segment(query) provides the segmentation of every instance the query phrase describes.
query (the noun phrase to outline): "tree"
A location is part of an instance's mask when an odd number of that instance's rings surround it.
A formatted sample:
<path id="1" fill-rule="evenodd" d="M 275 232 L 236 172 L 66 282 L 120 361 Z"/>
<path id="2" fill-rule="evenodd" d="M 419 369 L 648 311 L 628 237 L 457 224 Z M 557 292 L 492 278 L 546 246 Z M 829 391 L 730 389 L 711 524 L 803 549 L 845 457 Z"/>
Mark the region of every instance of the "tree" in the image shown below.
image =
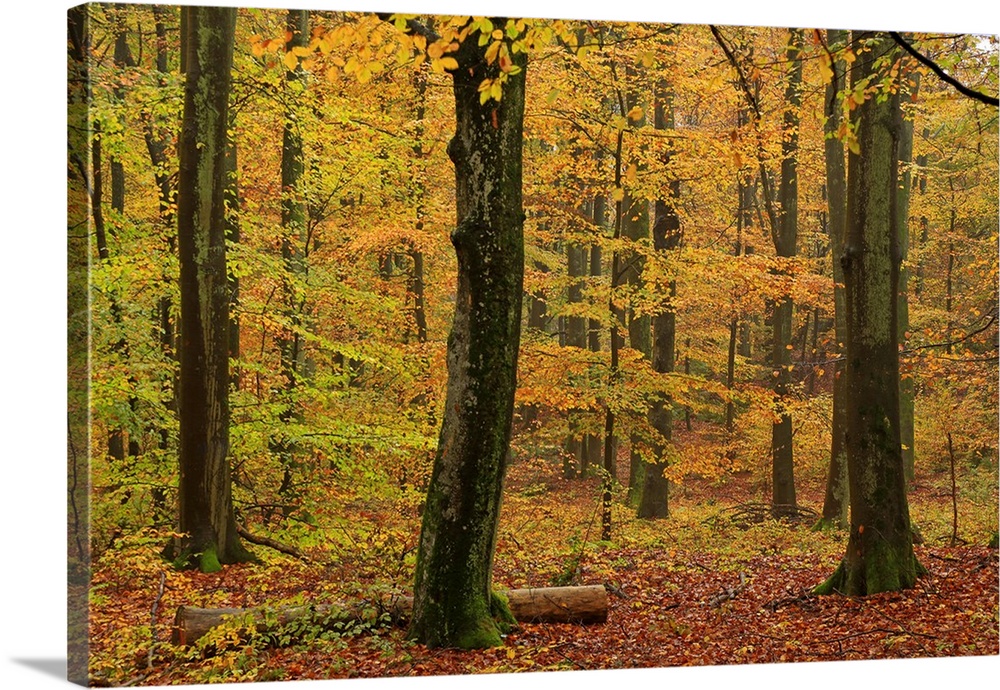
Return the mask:
<path id="1" fill-rule="evenodd" d="M 846 64 L 843 59 L 831 60 L 831 74 L 826 89 L 825 101 L 826 117 L 824 127 L 825 138 L 824 143 L 828 221 L 834 285 L 834 317 L 835 339 L 839 349 L 846 341 L 846 311 L 843 270 L 840 258 L 843 254 L 846 219 L 846 175 L 843 143 L 838 134 L 841 121 L 838 96 L 846 86 Z M 844 444 L 846 432 L 846 379 L 843 360 L 834 363 L 832 426 L 829 469 L 821 518 L 816 527 L 831 526 L 846 527 L 848 515 L 848 478 Z M 846 49 L 847 32 L 840 30 L 828 30 L 827 43 L 831 51 Z"/>
<path id="2" fill-rule="evenodd" d="M 490 40 L 481 45 L 467 34 L 451 60 L 457 129 L 447 148 L 455 167 L 457 224 L 451 236 L 458 260 L 456 307 L 447 350 L 448 381 L 444 416 L 421 525 L 414 586 L 414 607 L 408 636 L 427 645 L 472 648 L 501 645 L 501 626 L 514 622 L 504 604 L 491 590 L 491 574 L 503 485 L 509 450 L 520 335 L 523 282 L 522 140 L 526 55 L 509 50 L 508 38 L 502 40 L 500 60 L 489 61 Z M 483 80 L 504 78 L 501 100 L 480 97 Z M 495 19 L 479 31 L 489 37 L 493 24 L 503 26 L 507 21 Z"/>
<path id="3" fill-rule="evenodd" d="M 777 419 L 772 426 L 772 512 L 777 517 L 794 514 L 796 506 L 794 475 L 792 418 L 788 409 L 791 360 L 790 356 L 793 304 L 791 296 L 786 296 L 774 303 L 772 315 L 773 330 L 771 360 L 774 378 L 774 394 L 778 406 Z M 799 118 L 798 109 L 801 103 L 802 59 L 803 31 L 798 29 L 791 29 L 785 55 L 789 65 L 785 95 L 786 105 L 783 118 L 782 157 L 779 190 L 780 217 L 772 235 L 776 253 L 780 257 L 792 257 L 796 255 L 798 183 L 797 160 Z"/>
<path id="4" fill-rule="evenodd" d="M 845 445 L 849 476 L 851 515 L 850 534 L 845 556 L 836 571 L 815 590 L 819 593 L 839 591 L 852 597 L 913 587 L 922 570 L 914 556 L 900 442 L 899 394 L 899 360 L 897 330 L 899 255 L 897 225 L 897 147 L 899 139 L 899 96 L 892 76 L 886 76 L 899 54 L 888 35 L 854 33 L 851 46 L 857 58 L 851 69 L 851 86 L 856 94 L 867 88 L 873 91 L 853 112 L 852 123 L 856 130 L 858 152 L 851 151 L 848 161 L 847 224 L 843 255 L 839 258 L 844 268 L 847 330 L 846 376 L 848 400 Z"/>
<path id="5" fill-rule="evenodd" d="M 640 498 L 637 513 L 639 518 L 664 518 L 668 516 L 668 495 L 669 483 L 665 475 L 667 468 L 667 447 L 672 437 L 673 418 L 670 400 L 660 396 L 653 401 L 649 411 L 650 423 L 660 436 L 655 445 L 656 462 L 645 464 Z M 656 373 L 669 373 L 674 370 L 676 329 L 676 310 L 673 300 L 676 296 L 676 280 L 669 283 L 668 304 L 652 318 L 651 364 Z M 670 252 L 679 246 L 681 237 L 680 223 L 676 207 L 680 193 L 680 181 L 673 178 L 666 187 L 666 198 L 655 200 L 652 232 L 654 247 L 658 252 Z M 665 82 L 661 81 L 657 86 L 654 108 L 654 126 L 657 130 L 674 129 L 674 120 L 670 92 Z M 670 152 L 664 156 L 664 168 L 669 166 Z"/>
<path id="6" fill-rule="evenodd" d="M 232 8 L 185 7 L 185 98 L 179 151 L 180 159 L 177 201 L 178 241 L 180 268 L 181 320 L 179 414 L 180 429 L 179 528 L 183 535 L 179 546 L 181 562 L 195 562 L 203 572 L 218 571 L 222 564 L 251 560 L 252 556 L 243 546 L 238 535 L 232 501 L 229 459 L 229 286 L 226 265 L 225 158 L 235 14 Z"/>

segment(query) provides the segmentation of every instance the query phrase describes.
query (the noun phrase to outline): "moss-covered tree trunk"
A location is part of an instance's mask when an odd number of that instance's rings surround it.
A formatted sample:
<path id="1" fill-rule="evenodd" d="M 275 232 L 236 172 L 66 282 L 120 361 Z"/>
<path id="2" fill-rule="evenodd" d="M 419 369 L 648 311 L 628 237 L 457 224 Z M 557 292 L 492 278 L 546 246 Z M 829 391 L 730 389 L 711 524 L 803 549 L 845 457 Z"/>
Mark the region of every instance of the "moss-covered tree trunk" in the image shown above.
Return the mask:
<path id="1" fill-rule="evenodd" d="M 665 475 L 667 467 L 667 446 L 671 442 L 673 421 L 672 402 L 661 396 L 653 400 L 649 412 L 650 423 L 660 436 L 654 448 L 656 461 L 644 464 L 644 476 L 637 514 L 641 519 L 664 518 L 669 514 L 668 494 L 669 483 Z M 652 318 L 651 364 L 655 373 L 673 372 L 676 353 L 676 314 L 673 300 L 676 295 L 676 281 L 670 281 L 668 301 L 664 308 Z M 676 210 L 680 189 L 680 182 L 672 179 L 665 188 L 667 199 L 657 199 L 654 205 L 654 220 L 652 230 L 654 249 L 659 252 L 670 252 L 678 247 L 681 238 L 679 217 Z M 654 127 L 659 130 L 672 129 L 674 125 L 670 91 L 662 81 L 658 86 L 654 110 Z M 664 168 L 669 169 L 670 157 L 668 152 L 663 159 Z"/>
<path id="2" fill-rule="evenodd" d="M 791 415 L 785 406 L 788 401 L 791 359 L 790 354 L 793 308 L 792 297 L 787 296 L 774 303 L 772 317 L 773 331 L 771 361 L 774 374 L 774 392 L 777 409 L 776 420 L 772 426 L 772 513 L 777 517 L 794 513 L 796 506 Z M 776 254 L 780 257 L 792 257 L 796 254 L 798 181 L 797 170 L 799 109 L 801 102 L 802 63 L 801 58 L 803 35 L 801 30 L 791 29 L 786 50 L 788 69 L 783 122 L 782 160 L 779 187 L 779 200 L 781 212 L 773 238 Z"/>
<path id="3" fill-rule="evenodd" d="M 591 469 L 598 467 L 602 464 L 603 444 L 600 433 L 587 435 L 582 470 L 584 474 L 590 473 Z M 604 235 L 606 209 L 606 199 L 603 195 L 599 194 L 594 197 L 592 205 L 592 221 L 600 236 Z M 592 282 L 597 282 L 602 276 L 602 250 L 600 244 L 596 242 L 590 245 L 589 254 L 589 275 Z M 588 349 L 593 353 L 601 352 L 601 320 L 590 318 L 588 322 Z"/>
<path id="4" fill-rule="evenodd" d="M 834 591 L 857 596 L 912 587 L 921 571 L 913 551 L 900 442 L 899 401 L 899 360 L 897 333 L 897 292 L 899 276 L 899 255 L 897 227 L 897 160 L 899 94 L 871 96 L 853 113 L 861 153 L 848 156 L 847 234 L 841 258 L 845 281 L 847 338 L 847 422 L 845 443 L 850 483 L 850 534 L 845 556 L 835 573 L 816 589 L 819 594 Z M 852 48 L 859 57 L 851 69 L 852 87 L 876 81 L 883 75 L 876 64 L 880 57 L 896 51 L 893 40 L 883 33 L 854 35 Z"/>
<path id="5" fill-rule="evenodd" d="M 824 127 L 825 141 L 826 186 L 828 209 L 828 220 L 834 284 L 834 327 L 837 346 L 842 354 L 846 337 L 846 310 L 843 269 L 840 260 L 843 253 L 846 219 L 846 176 L 843 142 L 836 134 L 840 127 L 840 107 L 838 96 L 846 87 L 846 68 L 844 60 L 834 60 L 834 76 L 827 85 L 825 99 L 826 119 Z M 844 446 L 846 431 L 846 379 L 844 361 L 836 361 L 833 372 L 832 432 L 829 467 L 822 515 L 816 527 L 847 527 L 848 509 L 848 483 L 847 464 Z M 832 52 L 845 47 L 848 32 L 841 30 L 828 30 L 827 43 Z"/>
<path id="6" fill-rule="evenodd" d="M 237 535 L 232 501 L 229 459 L 229 365 L 228 361 L 229 289 L 226 265 L 225 173 L 226 136 L 235 15 L 233 8 L 186 7 L 186 69 L 184 115 L 179 145 L 180 158 L 177 203 L 178 237 L 180 268 L 181 322 L 179 414 L 180 430 L 179 530 L 186 535 L 180 542 L 180 555 L 206 571 L 220 570 L 221 564 L 251 559 Z"/>
<path id="7" fill-rule="evenodd" d="M 570 281 L 567 291 L 567 300 L 570 305 L 579 305 L 583 300 L 584 278 L 588 272 L 587 252 L 585 247 L 574 243 L 568 243 L 566 247 L 568 274 Z M 572 410 L 568 416 L 569 430 L 564 449 L 563 476 L 569 479 L 575 478 L 582 470 L 584 464 L 585 438 L 578 430 L 580 413 Z M 587 347 L 587 318 L 570 314 L 566 319 L 565 345 L 583 349 Z"/>
<path id="8" fill-rule="evenodd" d="M 452 72 L 456 113 L 456 133 L 447 148 L 456 170 L 457 225 L 451 236 L 458 260 L 456 307 L 447 350 L 448 376 L 445 412 L 424 511 L 416 567 L 413 615 L 408 636 L 432 647 L 482 648 L 501 644 L 500 626 L 513 621 L 505 607 L 491 591 L 491 573 L 511 429 L 520 334 L 523 279 L 522 139 L 526 60 L 523 53 L 512 56 L 522 71 L 507 78 L 501 101 L 480 102 L 478 87 L 484 78 L 497 77 L 497 65 L 487 65 L 475 35 L 465 40 L 455 54 L 459 67 Z"/>

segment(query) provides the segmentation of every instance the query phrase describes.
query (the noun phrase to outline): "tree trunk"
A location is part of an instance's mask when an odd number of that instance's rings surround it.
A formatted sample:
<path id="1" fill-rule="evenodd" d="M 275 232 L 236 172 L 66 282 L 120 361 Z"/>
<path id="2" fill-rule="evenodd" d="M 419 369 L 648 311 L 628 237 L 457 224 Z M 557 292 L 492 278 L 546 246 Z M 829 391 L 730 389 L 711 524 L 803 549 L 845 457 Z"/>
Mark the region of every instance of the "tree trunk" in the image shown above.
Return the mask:
<path id="1" fill-rule="evenodd" d="M 840 105 L 837 97 L 846 87 L 846 66 L 843 60 L 833 62 L 834 77 L 826 88 L 825 156 L 828 217 L 834 286 L 834 329 L 838 351 L 842 356 L 847 337 L 843 268 L 840 259 L 843 254 L 846 223 L 846 176 L 843 142 L 836 134 L 840 126 Z M 816 527 L 847 528 L 849 489 L 846 457 L 844 447 L 846 432 L 846 379 L 844 362 L 840 356 L 833 366 L 832 431 L 829 467 L 822 516 Z M 832 51 L 846 44 L 847 32 L 840 30 L 827 30 L 827 42 Z"/>
<path id="2" fill-rule="evenodd" d="M 914 555 L 900 443 L 899 402 L 899 360 L 897 332 L 899 257 L 897 225 L 897 158 L 899 93 L 883 98 L 871 96 L 854 111 L 860 154 L 850 154 L 848 164 L 847 232 L 841 261 L 844 267 L 847 326 L 847 432 L 845 441 L 850 483 L 850 534 L 845 556 L 834 574 L 816 589 L 819 594 L 838 591 L 853 597 L 913 587 L 921 570 Z M 852 87 L 870 78 L 878 79 L 876 60 L 896 50 L 894 42 L 886 34 L 854 34 L 853 48 L 858 58 L 851 69 Z"/>
<path id="3" fill-rule="evenodd" d="M 583 278 L 587 275 L 589 266 L 587 261 L 586 248 L 575 244 L 567 244 L 567 254 L 568 274 L 570 278 L 567 299 L 570 305 L 579 305 L 583 299 Z M 570 479 L 575 478 L 582 469 L 585 451 L 584 440 L 575 429 L 580 412 L 572 411 L 568 414 L 569 434 L 566 440 L 564 450 L 563 477 Z M 587 318 L 570 315 L 566 319 L 566 345 L 582 349 L 587 347 Z"/>
<path id="4" fill-rule="evenodd" d="M 600 434 L 587 434 L 585 456 L 583 463 L 583 470 L 585 474 L 593 467 L 601 466 L 603 444 Z M 593 200 L 592 211 L 592 218 L 594 224 L 603 237 L 604 232 L 606 208 L 606 198 L 602 195 L 596 195 Z M 589 255 L 589 274 L 592 280 L 599 280 L 602 273 L 602 251 L 599 243 L 595 243 L 590 246 Z M 599 319 L 590 319 L 588 323 L 588 347 L 591 352 L 599 353 L 601 349 L 600 338 L 601 324 Z"/>
<path id="5" fill-rule="evenodd" d="M 791 359 L 790 352 L 793 306 L 791 297 L 787 296 L 774 303 L 772 318 L 773 333 L 772 346 L 772 361 L 775 401 L 778 407 L 777 419 L 772 426 L 772 513 L 776 517 L 794 514 L 796 506 L 794 478 L 792 425 L 791 415 L 784 406 L 788 403 Z M 783 120 L 782 162 L 779 189 L 780 219 L 773 239 L 777 257 L 791 257 L 796 255 L 798 182 L 797 169 L 799 109 L 801 104 L 802 56 L 803 32 L 794 28 L 790 33 L 786 54 L 788 73 L 785 95 L 786 105 Z"/>
<path id="6" fill-rule="evenodd" d="M 185 606 L 177 607 L 170 641 L 176 645 L 192 645 L 213 628 L 232 618 L 248 617 L 254 621 L 254 628 L 259 633 L 272 631 L 293 621 L 314 615 L 332 629 L 343 629 L 345 623 L 361 623 L 386 612 L 394 624 L 405 625 L 411 616 L 413 599 L 406 596 L 394 596 L 374 604 L 297 606 L 272 609 L 266 607 L 246 608 L 204 608 Z M 519 623 L 557 623 L 600 624 L 606 622 L 608 609 L 606 591 L 603 585 L 520 589 L 503 591 L 498 594 L 506 599 L 512 615 Z"/>
<path id="7" fill-rule="evenodd" d="M 901 264 L 899 279 L 898 306 L 898 338 L 901 348 L 906 351 L 909 327 L 909 308 L 908 289 L 910 270 L 907 262 L 910 239 L 909 226 L 909 210 L 912 181 L 910 166 L 913 156 L 914 120 L 910 117 L 904 117 L 900 108 L 899 139 L 900 178 L 897 190 L 897 230 Z M 908 484 L 914 480 L 914 413 L 915 395 L 913 374 L 908 369 L 900 375 L 900 414 L 902 454 L 906 479 Z M 919 88 L 919 71 L 911 70 L 903 75 L 903 79 L 909 82 L 908 97 L 915 103 Z"/>
<path id="8" fill-rule="evenodd" d="M 654 447 L 655 461 L 644 465 L 644 476 L 637 514 L 640 519 L 665 518 L 669 515 L 668 498 L 669 483 L 665 475 L 667 467 L 667 447 L 672 437 L 673 416 L 671 399 L 658 395 L 652 402 L 649 412 L 650 423 L 660 436 Z M 676 313 L 673 301 L 676 296 L 676 281 L 671 281 L 669 287 L 669 300 L 663 309 L 652 318 L 651 365 L 656 373 L 669 373 L 674 371 L 676 331 Z M 679 219 L 675 205 L 680 197 L 680 182 L 672 179 L 666 187 L 667 199 L 657 199 L 654 205 L 654 221 L 652 229 L 654 250 L 668 254 L 679 247 L 681 236 Z M 672 93 L 664 82 L 659 82 L 654 107 L 654 128 L 658 130 L 673 129 Z M 671 155 L 668 151 L 663 160 L 663 169 L 669 169 Z"/>
<path id="9" fill-rule="evenodd" d="M 295 501 L 294 474 L 296 467 L 294 443 L 290 440 L 289 425 L 299 417 L 298 406 L 295 399 L 302 358 L 301 338 L 297 329 L 301 324 L 302 305 L 295 285 L 305 270 L 307 211 L 300 187 L 304 171 L 303 150 L 298 116 L 291 105 L 284 119 L 281 154 L 281 252 L 284 271 L 284 314 L 289 326 L 277 339 L 284 385 L 279 416 L 280 425 L 269 445 L 281 464 L 283 475 L 279 491 L 286 501 Z M 286 52 L 306 46 L 309 40 L 309 11 L 291 9 L 286 14 Z M 302 71 L 297 64 L 294 70 L 286 70 L 284 82 L 287 95 L 293 94 L 292 85 L 300 80 Z"/>
<path id="10" fill-rule="evenodd" d="M 186 7 L 186 73 L 183 123 L 179 145 L 180 165 L 177 202 L 178 238 L 180 265 L 181 323 L 179 418 L 180 426 L 179 530 L 185 534 L 180 543 L 181 560 L 194 562 L 205 572 L 220 570 L 222 564 L 251 559 L 237 535 L 232 500 L 228 448 L 229 444 L 228 289 L 225 240 L 225 162 L 229 88 L 236 11 L 230 8 Z"/>
<path id="11" fill-rule="evenodd" d="M 448 377 L 445 412 L 424 511 L 416 565 L 413 614 L 408 633 L 412 639 L 432 647 L 482 648 L 502 644 L 496 616 L 509 623 L 509 613 L 491 590 L 491 573 L 510 438 L 520 334 L 523 279 L 522 149 L 526 59 L 523 53 L 512 56 L 520 71 L 506 79 L 502 100 L 480 103 L 478 87 L 484 78 L 497 77 L 498 66 L 485 64 L 485 49 L 474 36 L 464 40 L 455 55 L 459 65 L 452 73 L 456 111 L 456 132 L 447 148 L 456 170 L 457 225 L 451 236 L 458 260 L 456 307 L 447 349 Z"/>

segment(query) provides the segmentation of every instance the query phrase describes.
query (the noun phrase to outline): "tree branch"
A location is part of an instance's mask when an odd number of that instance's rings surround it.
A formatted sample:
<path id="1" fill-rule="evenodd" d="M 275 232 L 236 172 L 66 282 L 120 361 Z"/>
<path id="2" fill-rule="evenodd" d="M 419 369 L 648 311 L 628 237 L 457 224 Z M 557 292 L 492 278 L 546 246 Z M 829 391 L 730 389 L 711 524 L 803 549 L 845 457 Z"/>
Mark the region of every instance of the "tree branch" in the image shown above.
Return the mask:
<path id="1" fill-rule="evenodd" d="M 898 32 L 890 31 L 889 34 L 895 42 L 918 61 L 929 68 L 942 80 L 953 87 L 963 95 L 994 107 L 1000 107 L 1000 101 L 997 97 L 993 97 L 965 86 L 957 80 L 949 75 L 935 62 L 918 51 L 903 38 Z"/>

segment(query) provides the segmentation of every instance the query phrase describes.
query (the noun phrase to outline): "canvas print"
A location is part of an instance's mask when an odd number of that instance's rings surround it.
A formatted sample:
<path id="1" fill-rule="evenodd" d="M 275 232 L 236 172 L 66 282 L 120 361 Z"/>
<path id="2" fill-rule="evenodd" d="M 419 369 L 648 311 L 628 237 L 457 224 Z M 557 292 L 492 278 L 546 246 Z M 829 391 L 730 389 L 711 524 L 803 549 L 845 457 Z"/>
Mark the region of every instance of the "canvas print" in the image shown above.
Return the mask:
<path id="1" fill-rule="evenodd" d="M 95 3 L 68 12 L 69 677 L 79 685 L 108 686 L 533 672 L 998 654 L 998 38 L 991 35 L 308 10 Z"/>

